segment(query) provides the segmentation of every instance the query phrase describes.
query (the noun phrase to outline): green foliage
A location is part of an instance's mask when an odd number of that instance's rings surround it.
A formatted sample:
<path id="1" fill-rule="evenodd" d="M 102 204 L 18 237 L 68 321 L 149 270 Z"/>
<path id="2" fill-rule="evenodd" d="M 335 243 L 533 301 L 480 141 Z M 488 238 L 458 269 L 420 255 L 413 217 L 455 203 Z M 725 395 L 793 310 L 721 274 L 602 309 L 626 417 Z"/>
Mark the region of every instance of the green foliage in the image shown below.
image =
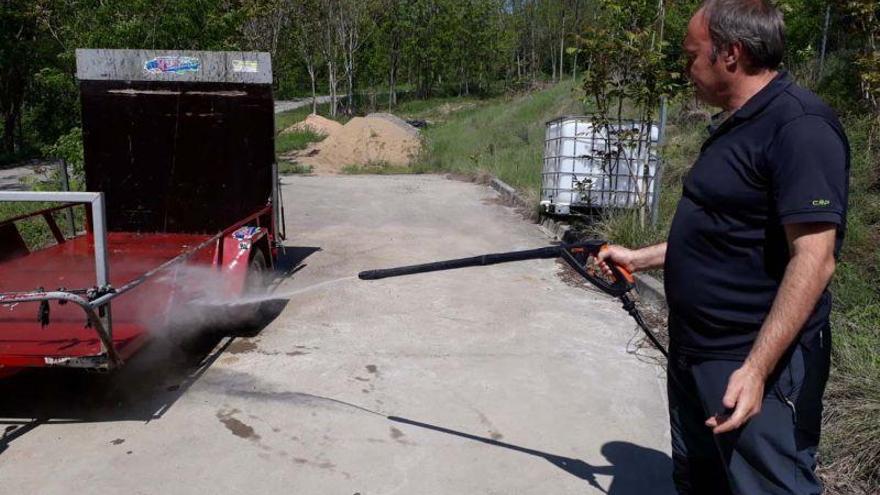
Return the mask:
<path id="1" fill-rule="evenodd" d="M 880 113 L 880 4 L 875 0 L 847 0 L 845 4 L 847 12 L 857 28 L 854 33 L 864 42 L 855 60 L 861 74 L 861 90 L 864 98 L 870 102 L 875 112 Z"/>
<path id="2" fill-rule="evenodd" d="M 56 67 L 43 67 L 34 74 L 28 93 L 27 104 L 23 118 L 23 124 L 28 133 L 25 139 L 36 148 L 42 148 L 53 143 L 73 128 L 77 126 L 79 121 L 78 98 L 78 90 L 72 77 L 67 73 Z"/>
<path id="3" fill-rule="evenodd" d="M 71 189 L 76 190 L 75 184 L 84 184 L 85 180 L 84 157 L 82 131 L 80 127 L 75 127 L 58 138 L 55 143 L 44 148 L 43 153 L 44 156 L 63 160 L 67 163 L 70 171 L 72 184 Z"/>
<path id="4" fill-rule="evenodd" d="M 683 88 L 683 80 L 676 60 L 670 61 L 668 54 L 670 45 L 663 40 L 664 19 L 656 9 L 657 3 L 646 0 L 602 0 L 595 24 L 582 35 L 580 49 L 586 56 L 588 69 L 584 73 L 584 90 L 595 106 L 593 114 L 597 121 L 607 123 L 615 104 L 619 120 L 625 101 L 635 107 L 637 113 L 634 117 L 642 121 L 652 121 L 660 98 L 677 95 Z"/>
<path id="5" fill-rule="evenodd" d="M 417 168 L 430 171 L 459 173 L 474 176 L 493 175 L 536 198 L 539 194 L 541 181 L 541 169 L 545 122 L 562 114 L 582 113 L 584 109 L 575 92 L 575 85 L 570 82 L 564 82 L 548 90 L 515 97 L 501 97 L 483 102 L 479 105 L 463 105 L 458 110 L 447 115 L 445 124 L 428 127 L 425 133 L 427 143 L 424 155 L 418 162 Z"/>
<path id="6" fill-rule="evenodd" d="M 275 143 L 276 154 L 280 154 L 295 150 L 300 150 L 305 149 L 310 143 L 322 141 L 326 136 L 307 130 L 295 130 L 297 131 L 284 132 L 276 136 Z"/>

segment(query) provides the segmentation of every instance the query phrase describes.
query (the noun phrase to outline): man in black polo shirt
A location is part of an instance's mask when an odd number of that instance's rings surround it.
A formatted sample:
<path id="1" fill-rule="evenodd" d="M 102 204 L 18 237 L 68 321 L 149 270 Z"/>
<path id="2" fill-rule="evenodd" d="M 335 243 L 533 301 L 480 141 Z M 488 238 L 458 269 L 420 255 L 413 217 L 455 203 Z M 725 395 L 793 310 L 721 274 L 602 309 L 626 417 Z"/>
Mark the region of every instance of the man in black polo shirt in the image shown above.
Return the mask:
<path id="1" fill-rule="evenodd" d="M 680 493 L 713 494 L 811 494 L 823 491 L 814 472 L 824 389 L 830 365 L 830 295 L 827 288 L 844 235 L 848 189 L 849 149 L 845 134 L 833 111 L 810 92 L 797 86 L 788 74 L 777 70 L 783 56 L 783 15 L 765 0 L 707 0 L 691 20 L 683 47 L 689 59 L 688 73 L 701 99 L 724 110 L 710 125 L 710 134 L 687 177 L 667 242 L 636 250 L 614 246 L 603 255 L 634 272 L 663 266 L 669 311 L 670 353 L 668 388 L 675 484 Z"/>

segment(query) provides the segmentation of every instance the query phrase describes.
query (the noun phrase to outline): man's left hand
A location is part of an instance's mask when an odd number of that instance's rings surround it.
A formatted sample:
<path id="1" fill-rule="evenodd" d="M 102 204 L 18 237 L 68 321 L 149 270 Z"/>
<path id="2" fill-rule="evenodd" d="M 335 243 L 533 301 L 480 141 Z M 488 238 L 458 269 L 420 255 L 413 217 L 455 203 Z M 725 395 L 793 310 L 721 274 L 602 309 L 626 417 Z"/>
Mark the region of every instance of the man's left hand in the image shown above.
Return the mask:
<path id="1" fill-rule="evenodd" d="M 725 394 L 722 400 L 723 406 L 728 410 L 733 410 L 732 414 L 719 413 L 707 419 L 704 424 L 712 429 L 715 435 L 732 431 L 742 426 L 751 418 L 760 412 L 763 400 L 765 381 L 764 375 L 752 366 L 746 363 L 730 376 Z"/>

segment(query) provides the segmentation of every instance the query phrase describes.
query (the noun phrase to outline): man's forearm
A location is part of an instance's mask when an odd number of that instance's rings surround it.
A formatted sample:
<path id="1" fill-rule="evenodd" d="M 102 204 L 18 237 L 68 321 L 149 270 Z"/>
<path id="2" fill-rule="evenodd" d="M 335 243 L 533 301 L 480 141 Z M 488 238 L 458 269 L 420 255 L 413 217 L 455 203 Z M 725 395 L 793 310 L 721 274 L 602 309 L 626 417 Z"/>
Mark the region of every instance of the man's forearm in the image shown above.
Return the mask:
<path id="1" fill-rule="evenodd" d="M 828 283 L 834 271 L 834 262 L 833 257 L 820 256 L 810 252 L 805 252 L 791 258 L 788 264 L 777 295 L 745 364 L 755 368 L 765 379 L 773 371 L 779 360 L 797 336 L 813 311 L 818 300 Z"/>
<path id="2" fill-rule="evenodd" d="M 637 255 L 633 261 L 634 269 L 637 271 L 642 271 L 660 268 L 664 265 L 667 243 L 665 242 L 657 244 L 636 250 Z"/>

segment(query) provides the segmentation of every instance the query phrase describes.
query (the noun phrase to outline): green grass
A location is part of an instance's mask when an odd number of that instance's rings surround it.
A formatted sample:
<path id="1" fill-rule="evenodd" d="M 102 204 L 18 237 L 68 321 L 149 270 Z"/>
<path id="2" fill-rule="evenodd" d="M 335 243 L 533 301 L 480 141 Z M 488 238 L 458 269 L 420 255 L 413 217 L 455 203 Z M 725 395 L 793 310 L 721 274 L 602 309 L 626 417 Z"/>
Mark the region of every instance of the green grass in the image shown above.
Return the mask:
<path id="1" fill-rule="evenodd" d="M 491 174 L 535 198 L 539 195 L 545 122 L 560 115 L 583 112 L 583 105 L 572 94 L 574 86 L 570 82 L 557 85 L 548 90 L 515 97 L 502 97 L 480 102 L 472 106 L 465 106 L 450 116 L 443 125 L 429 126 L 425 133 L 428 145 L 418 163 L 422 170 L 478 175 Z"/>
<path id="2" fill-rule="evenodd" d="M 312 172 L 312 165 L 304 165 L 294 162 L 284 160 L 279 163 L 278 170 L 280 174 L 285 175 L 308 174 Z"/>
<path id="3" fill-rule="evenodd" d="M 55 241 L 49 226 L 44 217 L 40 215 L 15 222 L 18 231 L 30 251 L 53 245 Z M 24 215 L 33 212 L 60 205 L 59 203 L 51 202 L 0 202 L 0 221 Z M 61 182 L 54 170 L 45 177 L 33 178 L 27 181 L 30 189 L 37 191 L 61 191 Z M 73 237 L 74 233 L 70 231 L 67 210 L 52 213 L 53 218 L 63 234 L 67 237 Z M 85 211 L 82 206 L 73 207 L 75 228 L 79 231 L 84 230 Z M 72 190 L 82 190 L 81 186 L 75 179 L 71 185 Z"/>
<path id="4" fill-rule="evenodd" d="M 835 472 L 876 487 L 880 484 L 880 351 L 880 252 L 877 247 L 880 242 L 880 148 L 876 139 L 880 131 L 880 122 L 866 117 L 852 117 L 844 120 L 851 146 L 852 160 L 848 230 L 841 261 L 831 284 L 835 302 L 832 318 L 833 352 L 833 369 L 826 396 L 826 426 L 822 452 L 826 462 L 834 466 Z"/>
<path id="5" fill-rule="evenodd" d="M 342 173 L 350 175 L 364 175 L 368 174 L 383 175 L 424 173 L 429 171 L 418 164 L 411 166 L 390 164 L 386 162 L 374 162 L 361 165 L 347 165 L 342 168 Z"/>
<path id="6" fill-rule="evenodd" d="M 276 114 L 275 115 L 275 129 L 276 135 L 291 126 L 305 119 L 311 112 L 311 105 L 307 105 L 307 106 L 292 110 Z M 328 105 L 318 105 L 318 113 L 326 116 Z"/>
<path id="7" fill-rule="evenodd" d="M 306 168 L 279 156 L 292 151 L 305 149 L 310 143 L 322 141 L 327 136 L 307 130 L 297 130 L 289 132 L 283 132 L 288 128 L 304 120 L 311 112 L 311 105 L 280 113 L 275 115 L 275 148 L 276 160 L 279 164 L 279 172 L 284 173 L 311 173 L 311 167 Z M 329 105 L 318 105 L 319 115 L 325 116 Z M 347 119 L 341 118 L 336 120 L 344 123 Z"/>
<path id="8" fill-rule="evenodd" d="M 427 120 L 433 124 L 438 124 L 453 118 L 455 114 L 461 111 L 491 104 L 492 100 L 483 100 L 473 97 L 440 97 L 424 100 L 416 99 L 403 102 L 393 109 L 393 113 L 405 119 L 414 119 Z"/>
<path id="9" fill-rule="evenodd" d="M 306 148 L 311 142 L 319 142 L 326 137 L 322 134 L 316 133 L 309 130 L 298 130 L 277 135 L 275 139 L 275 146 L 276 154 L 286 153 L 295 150 L 301 150 Z"/>

